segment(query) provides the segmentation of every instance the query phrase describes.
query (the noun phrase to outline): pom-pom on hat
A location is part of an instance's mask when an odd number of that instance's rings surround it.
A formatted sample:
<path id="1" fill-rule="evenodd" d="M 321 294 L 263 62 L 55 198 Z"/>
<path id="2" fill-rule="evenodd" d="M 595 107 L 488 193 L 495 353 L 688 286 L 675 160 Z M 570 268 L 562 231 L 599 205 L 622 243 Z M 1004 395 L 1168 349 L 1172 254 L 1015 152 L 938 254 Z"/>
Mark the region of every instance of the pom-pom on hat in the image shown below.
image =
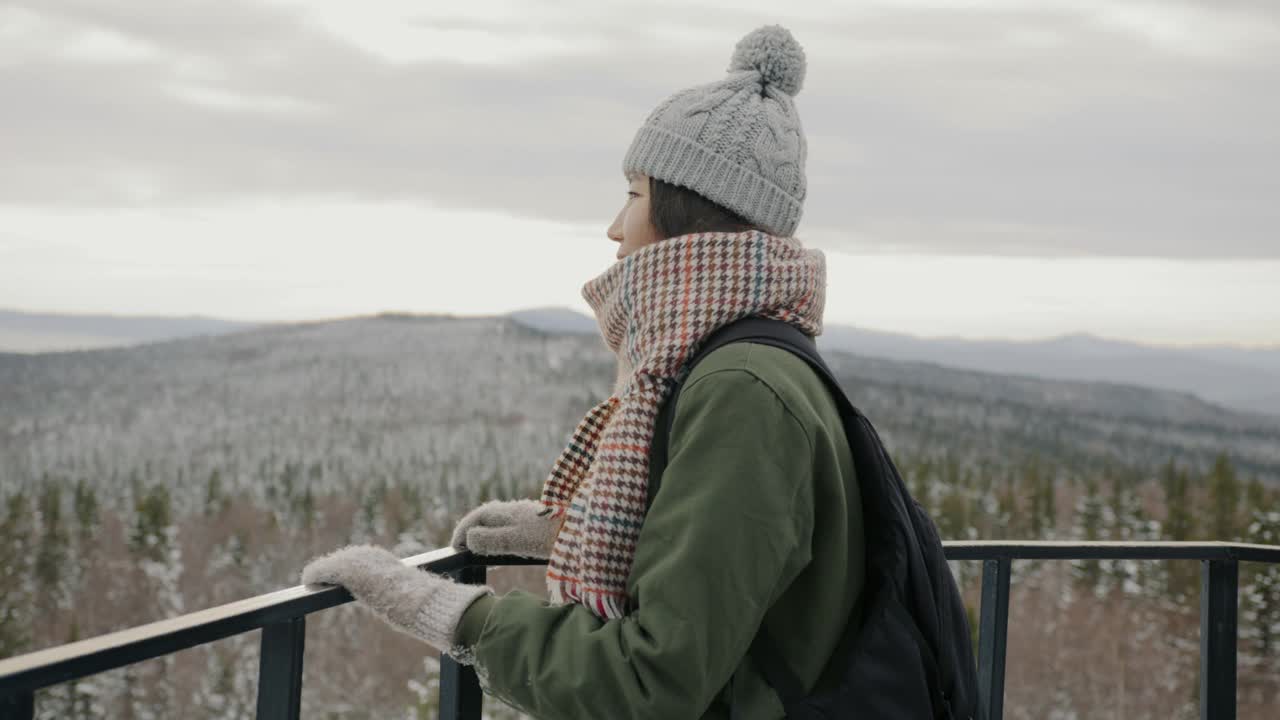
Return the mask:
<path id="1" fill-rule="evenodd" d="M 750 32 L 736 43 L 725 79 L 680 90 L 663 101 L 648 116 L 626 152 L 623 163 L 624 175 L 637 171 L 672 184 L 684 186 L 729 209 L 768 232 L 784 236 L 793 235 L 801 217 L 806 190 L 805 165 L 807 146 L 793 98 L 803 86 L 806 66 L 804 51 L 789 31 L 779 25 L 765 25 Z"/>
<path id="2" fill-rule="evenodd" d="M 762 26 L 740 39 L 736 45 L 729 67 L 730 72 L 746 70 L 760 72 L 762 83 L 772 85 L 794 97 L 802 87 L 806 67 L 805 54 L 790 32 L 778 25 Z"/>

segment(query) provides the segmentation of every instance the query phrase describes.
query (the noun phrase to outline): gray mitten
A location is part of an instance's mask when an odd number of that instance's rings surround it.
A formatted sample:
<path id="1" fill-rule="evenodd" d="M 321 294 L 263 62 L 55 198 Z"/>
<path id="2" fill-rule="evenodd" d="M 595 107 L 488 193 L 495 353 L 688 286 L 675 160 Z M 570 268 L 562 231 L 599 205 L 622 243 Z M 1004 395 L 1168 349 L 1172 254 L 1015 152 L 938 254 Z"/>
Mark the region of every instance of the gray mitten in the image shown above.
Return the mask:
<path id="1" fill-rule="evenodd" d="M 396 629 L 423 640 L 441 651 L 455 656 L 454 635 L 460 619 L 472 602 L 493 589 L 486 585 L 469 585 L 456 582 L 446 577 L 403 564 L 394 554 L 383 548 L 370 545 L 351 545 L 314 559 L 304 567 L 301 577 L 302 584 L 341 584 L 359 601 Z"/>
<path id="2" fill-rule="evenodd" d="M 468 549 L 479 555 L 509 555 L 537 559 L 549 559 L 562 520 L 540 515 L 544 507 L 538 499 L 506 500 L 493 500 L 474 508 L 460 519 L 452 535 L 451 546 L 457 549 Z"/>

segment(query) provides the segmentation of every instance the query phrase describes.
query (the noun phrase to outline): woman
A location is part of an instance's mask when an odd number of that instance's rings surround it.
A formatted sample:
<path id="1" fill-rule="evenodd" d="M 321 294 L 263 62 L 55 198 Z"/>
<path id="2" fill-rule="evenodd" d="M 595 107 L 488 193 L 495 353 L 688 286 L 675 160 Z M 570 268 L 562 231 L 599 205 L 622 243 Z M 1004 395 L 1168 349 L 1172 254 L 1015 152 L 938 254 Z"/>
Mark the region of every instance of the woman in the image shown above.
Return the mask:
<path id="1" fill-rule="evenodd" d="M 397 627 L 474 666 L 486 691 L 536 718 L 727 718 L 781 718 L 782 704 L 747 651 L 759 633 L 769 638 L 775 657 L 808 692 L 835 679 L 840 663 L 829 664 L 841 631 L 857 606 L 864 580 L 863 527 L 853 463 L 835 401 L 806 361 L 782 349 L 745 341 L 711 351 L 683 380 L 665 467 L 651 453 L 655 427 L 683 364 L 713 330 L 749 314 L 786 320 L 813 337 L 821 332 L 826 278 L 824 256 L 793 238 L 805 194 L 805 142 L 792 98 L 802 85 L 805 55 L 787 30 L 765 25 L 738 41 L 726 79 L 680 91 L 656 107 L 638 132 L 623 162 L 629 197 L 606 234 L 619 245 L 617 262 L 582 288 L 619 363 L 614 393 L 587 413 L 546 479 L 539 499 L 488 502 L 461 518 L 452 545 L 481 554 L 510 554 L 547 559 L 549 602 L 519 589 L 497 597 L 488 586 L 469 586 L 405 566 L 384 548 L 347 547 L 307 565 L 302 581 L 343 584 L 360 601 Z M 648 483 L 661 476 L 660 489 L 648 504 Z"/>

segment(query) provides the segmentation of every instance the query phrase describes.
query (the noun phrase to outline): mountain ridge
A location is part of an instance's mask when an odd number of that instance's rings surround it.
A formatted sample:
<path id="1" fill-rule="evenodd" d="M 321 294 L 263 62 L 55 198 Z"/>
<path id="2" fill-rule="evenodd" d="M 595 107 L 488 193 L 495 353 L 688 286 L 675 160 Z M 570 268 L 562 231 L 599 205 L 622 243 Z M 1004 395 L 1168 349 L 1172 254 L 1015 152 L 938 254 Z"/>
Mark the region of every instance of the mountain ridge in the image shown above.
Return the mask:
<path id="1" fill-rule="evenodd" d="M 346 452 L 381 454 L 379 443 L 398 443 L 395 455 L 421 453 L 460 431 L 488 433 L 501 426 L 503 443 L 554 447 L 563 431 L 611 390 L 615 360 L 599 339 L 588 334 L 541 331 L 506 315 L 452 317 L 388 314 L 254 328 L 250 331 L 75 353 L 0 355 L 0 465 L 21 478 L 93 465 L 100 458 L 148 457 L 174 467 L 211 463 L 224 448 L 241 448 L 250 467 L 260 453 L 319 457 Z M 939 453 L 1007 461 L 1035 452 L 1064 466 L 1091 467 L 1115 460 L 1137 467 L 1155 467 L 1171 458 L 1205 468 L 1218 452 L 1229 452 L 1243 471 L 1280 484 L 1280 418 L 1233 410 L 1188 393 L 1128 385 L 997 374 L 921 361 L 904 361 L 831 350 L 823 353 L 848 395 L 877 423 L 886 441 L 914 456 Z M 30 450 L 55 440 L 72 452 L 48 468 Z M 464 442 L 462 449 L 495 442 L 496 436 Z M 522 441 L 512 434 L 517 427 L 533 434 Z"/>
<path id="2" fill-rule="evenodd" d="M 1226 345 L 1180 346 L 1149 345 L 1077 332 L 1036 340 L 975 340 L 952 337 L 926 338 L 847 325 L 827 324 L 817 340 L 820 350 L 837 350 L 887 359 L 935 362 L 948 367 L 1053 379 L 1107 382 L 1194 393 L 1206 400 L 1234 409 L 1280 417 L 1280 346 L 1249 347 Z M 513 318 L 536 327 L 587 333 L 596 331 L 595 319 L 565 307 L 546 307 L 511 313 Z"/>
<path id="3" fill-rule="evenodd" d="M 1151 345 L 1107 338 L 1081 331 L 1037 340 L 978 340 L 953 337 L 924 337 L 829 323 L 817 340 L 820 349 L 904 361 L 932 362 L 944 367 L 1046 379 L 1106 382 L 1193 394 L 1205 400 L 1234 410 L 1280 418 L 1280 347 L 1251 347 L 1227 345 Z M 0 310 L 0 352 L 34 354 L 132 346 L 194 336 L 213 336 L 293 323 L 251 323 L 200 316 L 155 316 L 77 315 Z M 401 319 L 506 317 L 523 326 L 543 332 L 597 335 L 599 331 L 595 318 L 564 306 L 547 306 L 489 315 L 389 312 L 330 320 L 376 317 Z"/>

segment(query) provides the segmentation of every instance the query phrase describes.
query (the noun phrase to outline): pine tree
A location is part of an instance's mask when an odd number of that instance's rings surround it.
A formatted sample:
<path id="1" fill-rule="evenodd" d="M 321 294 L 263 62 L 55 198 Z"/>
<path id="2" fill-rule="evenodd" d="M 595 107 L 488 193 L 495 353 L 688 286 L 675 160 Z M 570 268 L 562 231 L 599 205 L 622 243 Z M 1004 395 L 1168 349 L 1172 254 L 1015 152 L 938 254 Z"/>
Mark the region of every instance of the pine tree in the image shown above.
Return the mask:
<path id="1" fill-rule="evenodd" d="M 310 484 L 304 491 L 298 503 L 298 512 L 301 518 L 301 525 L 304 531 L 308 533 L 312 531 L 316 512 L 315 503 L 312 489 Z"/>
<path id="2" fill-rule="evenodd" d="M 86 480 L 82 479 L 77 482 L 74 492 L 73 505 L 77 523 L 80 543 L 79 544 L 82 551 L 90 546 L 99 521 L 99 506 L 96 491 Z"/>
<path id="3" fill-rule="evenodd" d="M 149 620 L 171 617 L 182 614 L 185 605 L 179 582 L 183 572 L 182 549 L 178 539 L 178 528 L 172 521 L 171 495 L 164 482 L 157 482 L 135 497 L 135 516 L 129 539 L 129 550 L 136 558 L 143 577 L 142 585 L 137 588 L 137 612 Z M 171 654 L 124 669 L 126 710 L 139 718 L 169 717 L 178 703 L 173 675 L 175 657 Z"/>
<path id="4" fill-rule="evenodd" d="M 98 561 L 99 550 L 98 531 L 100 526 L 98 492 L 82 477 L 73 488 L 72 502 L 75 524 L 74 534 L 75 548 L 71 569 L 74 573 L 68 582 L 74 596 L 77 592 L 94 563 Z M 86 619 L 92 619 L 94 612 L 92 604 L 86 608 L 73 598 L 72 602 L 76 605 L 76 612 Z"/>
<path id="5" fill-rule="evenodd" d="M 1144 542 L 1160 540 L 1162 531 L 1161 522 L 1149 516 L 1140 496 L 1141 488 L 1145 481 L 1143 475 L 1131 468 L 1125 468 L 1118 471 L 1113 489 L 1113 509 L 1114 517 L 1111 535 L 1113 539 L 1128 542 Z M 1113 575 L 1127 593 L 1156 594 L 1166 587 L 1165 566 L 1152 561 L 1128 560 L 1118 560 L 1113 563 Z"/>
<path id="6" fill-rule="evenodd" d="M 1274 657 L 1277 643 L 1280 638 L 1280 565 L 1267 563 L 1261 565 L 1252 573 L 1248 585 L 1242 589 L 1242 594 L 1246 624 L 1252 628 L 1250 641 L 1257 653 L 1265 658 Z M 1280 511 L 1259 510 L 1254 512 L 1248 531 L 1250 542 L 1276 546 L 1280 546 Z"/>
<path id="7" fill-rule="evenodd" d="M 1217 457 L 1210 475 L 1209 485 L 1211 513 L 1211 540 L 1228 541 L 1237 539 L 1239 531 L 1238 507 L 1240 502 L 1241 488 L 1232 464 L 1225 453 L 1220 453 Z"/>
<path id="8" fill-rule="evenodd" d="M 1137 540 L 1144 522 L 1143 514 L 1138 502 L 1135 489 L 1136 479 L 1124 470 L 1115 470 L 1112 482 L 1112 496 L 1110 510 L 1110 536 L 1112 540 L 1125 542 Z M 1110 576 L 1117 587 L 1130 591 L 1134 590 L 1133 584 L 1138 578 L 1138 562 L 1130 560 L 1114 560 L 1109 563 Z"/>
<path id="9" fill-rule="evenodd" d="M 34 591 L 32 576 L 31 520 L 30 503 L 24 491 L 19 491 L 6 498 L 3 517 L 0 517 L 0 657 L 8 657 L 22 652 L 31 640 L 30 615 L 33 607 Z"/>
<path id="10" fill-rule="evenodd" d="M 1031 539 L 1037 539 L 1044 537 L 1047 525 L 1048 511 L 1045 505 L 1046 498 L 1042 488 L 1041 474 L 1038 456 L 1033 456 L 1026 467 L 1025 478 L 1025 485 L 1028 489 L 1031 496 L 1031 507 L 1029 515 Z"/>
<path id="11" fill-rule="evenodd" d="M 1246 505 L 1245 512 L 1246 516 L 1252 517 L 1255 512 L 1264 512 L 1270 510 L 1270 502 L 1269 493 L 1258 476 L 1254 475 L 1250 480 L 1247 486 L 1246 493 Z"/>
<path id="12" fill-rule="evenodd" d="M 302 463 L 294 463 L 290 461 L 286 461 L 280 477 L 281 491 L 285 500 L 291 499 L 294 494 L 297 481 L 301 477 Z"/>
<path id="13" fill-rule="evenodd" d="M 210 473 L 206 483 L 204 510 L 205 517 L 221 513 L 227 506 L 229 501 L 224 494 L 220 470 L 215 467 Z"/>
<path id="14" fill-rule="evenodd" d="M 1081 540 L 1090 541 L 1101 540 L 1104 522 L 1104 506 L 1100 496 L 1099 484 L 1094 475 L 1085 477 L 1084 486 L 1084 493 L 1078 502 L 1076 510 L 1077 521 L 1076 534 Z M 1101 566 L 1098 560 L 1091 559 L 1073 562 L 1073 569 L 1077 580 L 1080 584 L 1096 590 L 1100 586 L 1101 576 Z"/>
<path id="15" fill-rule="evenodd" d="M 990 533 L 991 538 L 999 539 L 1010 537 L 1017 537 L 1021 534 L 1022 520 L 1018 507 L 1014 478 L 1012 474 L 1006 474 L 1003 480 L 1001 489 L 996 497 L 997 516 Z"/>
<path id="16" fill-rule="evenodd" d="M 1196 535 L 1195 518 L 1192 512 L 1189 494 L 1189 479 L 1186 471 L 1178 467 L 1170 459 L 1161 471 L 1166 518 L 1161 529 L 1165 540 L 1183 542 L 1191 540 Z M 1199 587 L 1199 563 L 1183 560 L 1179 561 L 1169 561 L 1167 573 L 1168 592 L 1176 601 L 1192 597 Z"/>
<path id="17" fill-rule="evenodd" d="M 1044 517 L 1043 526 L 1046 536 L 1054 536 L 1057 524 L 1056 488 L 1054 474 L 1047 472 L 1039 474 L 1040 479 L 1041 507 Z"/>
<path id="18" fill-rule="evenodd" d="M 386 494 L 386 485 L 384 480 L 380 479 L 368 487 L 362 499 L 354 529 L 356 542 L 372 542 L 385 533 L 385 517 L 382 511 Z"/>
<path id="19" fill-rule="evenodd" d="M 42 527 L 41 537 L 35 560 L 35 575 L 41 596 L 55 605 L 61 606 L 65 600 L 65 589 L 61 585 L 69 552 L 69 537 L 61 511 L 62 504 L 61 483 L 45 478 L 38 501 L 40 522 Z"/>
<path id="20" fill-rule="evenodd" d="M 169 491 L 163 483 L 158 483 L 142 493 L 135 501 L 135 522 L 129 540 L 130 549 L 138 557 L 158 562 L 162 562 L 166 557 L 168 549 L 166 528 L 171 526 L 171 504 Z"/>

